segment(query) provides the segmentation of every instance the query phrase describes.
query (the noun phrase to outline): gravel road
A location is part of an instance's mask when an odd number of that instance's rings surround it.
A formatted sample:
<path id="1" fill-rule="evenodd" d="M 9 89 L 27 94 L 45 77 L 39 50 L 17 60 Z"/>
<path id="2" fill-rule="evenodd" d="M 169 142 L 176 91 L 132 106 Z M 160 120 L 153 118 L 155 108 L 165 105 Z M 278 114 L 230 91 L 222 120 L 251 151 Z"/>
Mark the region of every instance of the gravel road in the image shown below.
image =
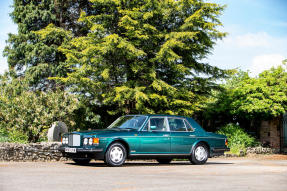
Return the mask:
<path id="1" fill-rule="evenodd" d="M 287 191 L 287 159 L 268 158 L 267 159 L 249 158 L 211 158 L 206 165 L 192 165 L 187 162 L 179 162 L 175 161 L 168 165 L 160 165 L 155 162 L 135 161 L 131 161 L 122 167 L 115 168 L 111 167 L 107 167 L 101 161 L 93 162 L 87 166 L 79 166 L 69 162 L 0 162 L 0 191 L 83 191 L 130 191 L 134 190 L 141 191 L 164 191 L 211 190 L 215 191 L 236 190 L 240 191 L 253 190 L 266 190 Z"/>

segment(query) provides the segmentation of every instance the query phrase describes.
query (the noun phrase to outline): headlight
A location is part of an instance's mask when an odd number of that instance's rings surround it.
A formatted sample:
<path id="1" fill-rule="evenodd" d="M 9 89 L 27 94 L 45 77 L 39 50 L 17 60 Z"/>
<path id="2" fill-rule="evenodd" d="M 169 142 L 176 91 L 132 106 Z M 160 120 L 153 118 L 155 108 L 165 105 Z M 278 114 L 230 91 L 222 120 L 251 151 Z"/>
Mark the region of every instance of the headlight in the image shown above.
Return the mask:
<path id="1" fill-rule="evenodd" d="M 83 141 L 84 145 L 86 145 L 88 144 L 88 138 L 84 138 L 84 143 Z"/>
<path id="2" fill-rule="evenodd" d="M 66 137 L 65 142 L 65 144 L 68 144 L 68 137 Z"/>
<path id="3" fill-rule="evenodd" d="M 93 143 L 93 139 L 91 138 L 89 138 L 89 145 L 92 145 Z"/>
<path id="4" fill-rule="evenodd" d="M 63 137 L 62 140 L 62 144 L 68 144 L 68 138 L 67 137 Z"/>

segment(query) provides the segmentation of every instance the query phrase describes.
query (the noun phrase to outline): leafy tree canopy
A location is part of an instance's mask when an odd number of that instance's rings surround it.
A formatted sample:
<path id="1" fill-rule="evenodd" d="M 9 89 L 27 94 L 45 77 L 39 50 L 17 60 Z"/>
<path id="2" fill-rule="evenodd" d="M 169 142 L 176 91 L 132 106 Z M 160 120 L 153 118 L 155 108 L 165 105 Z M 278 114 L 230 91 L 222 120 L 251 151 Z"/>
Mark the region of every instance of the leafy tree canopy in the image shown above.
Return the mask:
<path id="1" fill-rule="evenodd" d="M 79 17 L 81 9 L 86 10 L 89 6 L 88 0 L 14 0 L 13 7 L 13 11 L 11 14 L 12 19 L 18 26 L 18 34 L 9 34 L 8 44 L 4 51 L 4 55 L 8 57 L 8 64 L 10 69 L 14 69 L 17 73 L 17 76 L 24 76 L 28 81 L 31 87 L 35 89 L 48 90 L 46 89 L 56 88 L 56 85 L 54 81 L 48 80 L 48 77 L 55 76 L 66 76 L 67 71 L 63 64 L 66 58 L 64 54 L 58 51 L 58 47 L 67 40 L 65 33 L 61 32 L 52 34 L 47 38 L 39 38 L 38 34 L 33 32 L 42 29 L 51 23 L 57 26 L 70 31 L 76 36 L 85 33 L 85 28 L 82 27 L 76 22 Z"/>
<path id="2" fill-rule="evenodd" d="M 221 114 L 232 116 L 236 118 L 244 118 L 248 119 L 261 118 L 266 118 L 275 117 L 279 116 L 287 111 L 287 65 L 283 63 L 283 65 L 263 72 L 257 77 L 253 78 L 249 76 L 247 72 L 241 72 L 234 76 L 225 86 L 225 91 L 216 94 L 212 101 L 207 106 L 207 111 L 210 115 Z"/>
<path id="3" fill-rule="evenodd" d="M 216 4 L 198 0 L 181 0 L 177 1 L 171 0 L 91 0 L 92 6 L 89 13 L 83 10 L 78 22 L 88 29 L 88 34 L 76 38 L 73 34 L 66 33 L 71 40 L 66 41 L 58 48 L 67 58 L 65 66 L 69 72 L 67 77 L 58 77 L 54 78 L 69 85 L 76 92 L 82 95 L 92 104 L 98 106 L 108 106 L 109 114 L 124 113 L 162 113 L 190 115 L 198 108 L 205 95 L 217 87 L 215 79 L 226 77 L 229 72 L 210 65 L 202 61 L 211 51 L 216 41 L 227 35 L 216 28 L 222 24 L 218 18 L 224 8 Z M 50 25 L 37 33 L 43 40 L 48 35 L 64 32 L 56 26 Z"/>

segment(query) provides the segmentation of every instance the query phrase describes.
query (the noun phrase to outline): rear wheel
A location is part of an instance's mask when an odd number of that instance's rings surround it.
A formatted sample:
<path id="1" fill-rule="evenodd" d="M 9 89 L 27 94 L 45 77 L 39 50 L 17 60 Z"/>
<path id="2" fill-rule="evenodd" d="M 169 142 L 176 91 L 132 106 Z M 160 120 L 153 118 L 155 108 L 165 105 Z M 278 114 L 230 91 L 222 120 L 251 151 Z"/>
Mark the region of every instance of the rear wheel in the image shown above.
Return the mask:
<path id="1" fill-rule="evenodd" d="M 114 143 L 113 143 L 108 149 L 105 155 L 105 161 L 108 166 L 119 166 L 123 165 L 126 159 L 126 155 L 127 156 L 125 147 L 120 143 L 118 142 Z"/>
<path id="2" fill-rule="evenodd" d="M 158 163 L 163 164 L 168 164 L 173 160 L 171 159 L 156 159 Z"/>
<path id="3" fill-rule="evenodd" d="M 197 144 L 193 150 L 193 152 L 192 152 L 190 160 L 192 164 L 200 165 L 201 164 L 205 164 L 208 159 L 209 154 L 209 150 L 205 143 L 200 143 L 198 144 Z"/>
<path id="4" fill-rule="evenodd" d="M 71 159 L 77 164 L 82 165 L 86 165 L 90 163 L 91 159 Z"/>

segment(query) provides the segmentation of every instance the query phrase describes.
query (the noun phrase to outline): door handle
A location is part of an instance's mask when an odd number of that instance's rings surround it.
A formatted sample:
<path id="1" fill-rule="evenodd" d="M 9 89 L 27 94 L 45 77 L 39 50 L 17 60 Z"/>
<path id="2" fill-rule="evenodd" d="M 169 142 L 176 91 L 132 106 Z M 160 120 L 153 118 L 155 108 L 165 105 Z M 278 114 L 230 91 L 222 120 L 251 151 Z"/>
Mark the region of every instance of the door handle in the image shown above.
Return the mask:
<path id="1" fill-rule="evenodd" d="M 195 135 L 188 135 L 191 137 L 195 137 Z"/>
<path id="2" fill-rule="evenodd" d="M 167 137 L 169 136 L 169 134 L 165 134 L 162 136 Z"/>

